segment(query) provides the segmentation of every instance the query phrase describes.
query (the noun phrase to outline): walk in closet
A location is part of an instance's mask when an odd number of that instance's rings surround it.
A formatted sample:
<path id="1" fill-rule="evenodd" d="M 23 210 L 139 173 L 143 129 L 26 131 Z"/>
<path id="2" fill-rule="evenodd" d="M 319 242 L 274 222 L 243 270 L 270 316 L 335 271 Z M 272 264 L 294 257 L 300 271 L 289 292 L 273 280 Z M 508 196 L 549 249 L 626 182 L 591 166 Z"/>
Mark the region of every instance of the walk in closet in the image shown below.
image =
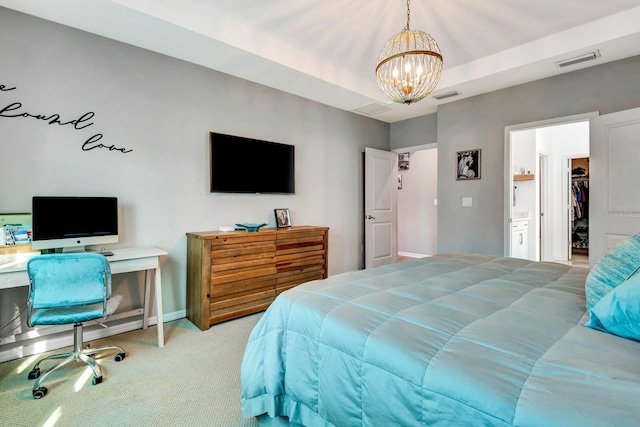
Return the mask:
<path id="1" fill-rule="evenodd" d="M 571 176 L 571 189 L 570 193 L 571 209 L 570 215 L 571 223 L 571 240 L 572 254 L 579 254 L 584 255 L 588 254 L 589 242 L 588 224 L 589 218 L 589 158 L 572 159 Z"/>

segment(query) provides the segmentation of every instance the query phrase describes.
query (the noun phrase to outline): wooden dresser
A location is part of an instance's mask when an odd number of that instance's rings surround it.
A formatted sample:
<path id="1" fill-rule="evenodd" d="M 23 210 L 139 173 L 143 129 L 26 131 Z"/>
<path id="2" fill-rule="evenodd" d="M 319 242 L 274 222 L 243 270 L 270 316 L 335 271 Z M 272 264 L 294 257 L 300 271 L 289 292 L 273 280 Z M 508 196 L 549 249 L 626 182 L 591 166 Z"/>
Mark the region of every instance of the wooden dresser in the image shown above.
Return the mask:
<path id="1" fill-rule="evenodd" d="M 238 231 L 234 232 L 187 232 L 187 318 L 202 330 L 206 330 L 213 324 L 265 310 L 279 293 L 304 282 L 327 277 L 328 247 L 328 227 L 299 226 L 281 229 L 262 229 L 257 232 Z"/>

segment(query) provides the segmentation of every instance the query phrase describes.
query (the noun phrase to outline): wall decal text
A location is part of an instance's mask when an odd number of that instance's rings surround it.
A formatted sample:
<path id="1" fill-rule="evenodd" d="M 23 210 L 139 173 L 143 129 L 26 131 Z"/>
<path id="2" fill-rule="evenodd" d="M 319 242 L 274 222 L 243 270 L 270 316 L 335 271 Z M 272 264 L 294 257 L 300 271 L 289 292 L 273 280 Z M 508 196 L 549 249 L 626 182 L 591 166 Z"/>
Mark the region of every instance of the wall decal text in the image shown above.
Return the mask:
<path id="1" fill-rule="evenodd" d="M 64 122 L 60 122 L 61 116 L 58 114 L 52 114 L 48 116 L 40 114 L 33 114 L 26 112 L 11 113 L 12 111 L 20 109 L 23 105 L 19 102 L 14 102 L 0 110 L 0 117 L 8 117 L 15 118 L 20 117 L 31 118 L 46 121 L 50 124 L 58 124 L 62 126 L 72 124 L 76 130 L 80 130 L 92 125 L 94 123 L 89 123 L 85 125 L 81 125 L 86 121 L 89 120 L 96 114 L 93 112 L 84 113 L 80 118 Z"/>
<path id="2" fill-rule="evenodd" d="M 94 144 L 101 139 L 102 139 L 103 135 L 101 134 L 96 134 L 87 140 L 82 146 L 82 151 L 89 151 L 98 148 L 104 148 L 110 151 L 119 151 L 123 153 L 128 153 L 132 151 L 125 148 L 119 148 L 112 145 Z"/>
<path id="3" fill-rule="evenodd" d="M 24 110 L 22 102 L 13 102 L 0 109 L 0 118 L 29 118 L 41 121 L 51 125 L 65 126 L 69 125 L 75 130 L 81 130 L 93 125 L 92 120 L 96 114 L 90 111 L 75 119 L 65 121 L 60 114 L 56 113 L 52 114 L 35 114 Z M 88 151 L 96 149 L 106 149 L 110 151 L 117 151 L 125 154 L 134 151 L 131 149 L 117 147 L 114 145 L 106 145 L 98 142 L 103 138 L 103 134 L 99 133 L 87 139 L 82 145 L 82 151 Z M 0 91 L 5 92 L 16 89 L 16 87 L 8 88 L 3 83 L 0 87 Z"/>

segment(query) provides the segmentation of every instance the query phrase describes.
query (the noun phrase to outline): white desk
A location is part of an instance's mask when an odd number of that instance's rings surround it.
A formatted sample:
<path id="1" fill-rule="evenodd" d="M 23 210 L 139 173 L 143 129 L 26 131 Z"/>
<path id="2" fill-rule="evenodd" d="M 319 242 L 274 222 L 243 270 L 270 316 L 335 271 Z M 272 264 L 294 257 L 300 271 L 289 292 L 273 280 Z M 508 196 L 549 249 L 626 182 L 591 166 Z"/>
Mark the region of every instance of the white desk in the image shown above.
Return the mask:
<path id="1" fill-rule="evenodd" d="M 143 312 L 143 328 L 147 328 L 149 322 L 150 308 L 150 284 L 151 280 L 150 271 L 154 269 L 154 288 L 157 318 L 157 328 L 158 346 L 163 347 L 164 343 L 161 278 L 160 256 L 168 255 L 166 251 L 153 247 L 133 247 L 131 248 L 122 248 L 110 249 L 115 255 L 107 257 L 113 274 L 141 271 L 145 271 L 145 290 Z M 30 285 L 26 270 L 26 265 L 29 258 L 39 254 L 39 252 L 32 252 L 0 256 L 0 289 L 20 287 Z M 132 312 L 109 317 L 112 319 L 125 317 Z M 134 314 L 139 314 L 138 310 L 133 310 Z"/>

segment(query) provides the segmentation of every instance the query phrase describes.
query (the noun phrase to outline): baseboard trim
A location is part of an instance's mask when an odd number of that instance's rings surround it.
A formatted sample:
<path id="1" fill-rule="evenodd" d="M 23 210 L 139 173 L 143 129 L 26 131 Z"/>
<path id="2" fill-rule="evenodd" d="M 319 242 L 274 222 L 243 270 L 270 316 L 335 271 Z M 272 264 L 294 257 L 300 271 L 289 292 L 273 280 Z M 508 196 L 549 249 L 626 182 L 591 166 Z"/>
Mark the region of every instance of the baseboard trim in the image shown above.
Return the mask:
<path id="1" fill-rule="evenodd" d="M 70 333 L 72 326 L 70 326 L 68 330 L 23 341 L 11 343 L 4 346 L 0 346 L 0 363 L 49 351 L 55 350 L 73 345 L 73 333 Z M 142 328 L 142 319 L 125 321 L 119 320 L 111 322 L 105 322 L 104 324 L 90 323 L 85 324 L 84 333 L 84 341 L 91 341 L 135 330 Z M 180 310 L 173 312 L 163 314 L 163 323 L 180 319 L 186 317 L 186 310 Z M 149 325 L 157 325 L 157 316 L 149 317 Z M 7 347 L 5 350 L 1 347 Z"/>
<path id="2" fill-rule="evenodd" d="M 414 258 L 421 258 L 430 257 L 433 255 L 430 255 L 415 253 L 400 251 L 398 253 L 399 256 L 402 256 Z"/>

